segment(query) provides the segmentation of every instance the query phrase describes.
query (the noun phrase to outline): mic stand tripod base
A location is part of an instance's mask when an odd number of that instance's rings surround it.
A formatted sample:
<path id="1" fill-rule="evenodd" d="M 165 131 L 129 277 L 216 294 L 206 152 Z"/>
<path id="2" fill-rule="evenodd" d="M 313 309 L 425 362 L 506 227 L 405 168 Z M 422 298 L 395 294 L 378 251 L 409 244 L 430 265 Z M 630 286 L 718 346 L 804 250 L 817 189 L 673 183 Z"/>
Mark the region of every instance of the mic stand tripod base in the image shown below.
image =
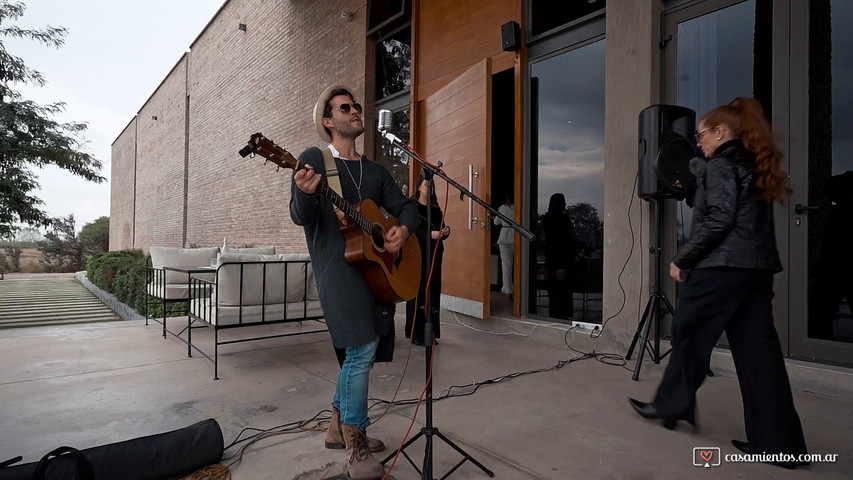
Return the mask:
<path id="1" fill-rule="evenodd" d="M 425 285 L 424 312 L 425 373 L 426 377 L 425 410 L 426 422 L 420 432 L 410 439 L 399 450 L 421 476 L 422 480 L 433 480 L 433 437 L 438 437 L 464 457 L 441 478 L 446 479 L 466 461 L 470 461 L 490 477 L 494 477 L 494 473 L 487 468 L 445 436 L 439 430 L 433 426 L 433 393 L 432 382 L 433 348 L 435 341 L 432 325 L 438 313 L 438 309 L 429 304 L 430 284 Z M 425 265 L 430 269 L 433 244 L 431 237 L 432 226 L 431 211 L 431 199 L 433 195 L 433 175 L 435 171 L 430 167 L 425 165 L 422 173 L 427 185 L 426 232 Z M 422 470 L 418 467 L 404 450 L 421 436 L 425 437 L 425 449 Z M 383 465 L 396 456 L 396 452 L 380 461 Z M 417 325 L 417 307 L 413 327 Z M 411 332 L 412 338 L 416 334 Z"/>

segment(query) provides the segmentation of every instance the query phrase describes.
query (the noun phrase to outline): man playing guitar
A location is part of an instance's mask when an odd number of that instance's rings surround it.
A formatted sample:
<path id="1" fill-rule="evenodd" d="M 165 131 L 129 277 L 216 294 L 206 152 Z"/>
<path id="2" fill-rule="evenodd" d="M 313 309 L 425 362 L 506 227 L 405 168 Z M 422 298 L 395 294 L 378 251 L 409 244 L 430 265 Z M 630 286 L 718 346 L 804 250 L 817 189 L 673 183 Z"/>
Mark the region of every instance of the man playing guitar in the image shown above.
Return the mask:
<path id="1" fill-rule="evenodd" d="M 311 147 L 299 156 L 299 162 L 307 167 L 294 170 L 290 207 L 292 220 L 303 227 L 328 328 L 336 348 L 346 349 L 346 358 L 342 366 L 333 401 L 333 417 L 325 441 L 328 448 L 346 448 L 346 463 L 349 476 L 354 480 L 381 478 L 385 470 L 370 452 L 385 449 L 381 441 L 366 438 L 366 429 L 369 424 L 367 409 L 369 377 L 376 355 L 380 336 L 391 336 L 393 349 L 394 322 L 394 305 L 383 305 L 372 292 L 363 271 L 347 262 L 347 239 L 340 231 L 340 215 L 336 214 L 332 202 L 318 192 L 322 179 L 327 177 L 323 150 Z M 314 123 L 321 138 L 328 143 L 340 181 L 341 195 L 347 202 L 356 205 L 368 199 L 399 219 L 399 225 L 389 226 L 378 239 L 382 249 L 391 254 L 397 254 L 419 222 L 417 207 L 405 197 L 385 168 L 357 153 L 356 140 L 364 131 L 361 106 L 355 100 L 351 90 L 341 85 L 333 85 L 323 92 L 314 108 Z"/>

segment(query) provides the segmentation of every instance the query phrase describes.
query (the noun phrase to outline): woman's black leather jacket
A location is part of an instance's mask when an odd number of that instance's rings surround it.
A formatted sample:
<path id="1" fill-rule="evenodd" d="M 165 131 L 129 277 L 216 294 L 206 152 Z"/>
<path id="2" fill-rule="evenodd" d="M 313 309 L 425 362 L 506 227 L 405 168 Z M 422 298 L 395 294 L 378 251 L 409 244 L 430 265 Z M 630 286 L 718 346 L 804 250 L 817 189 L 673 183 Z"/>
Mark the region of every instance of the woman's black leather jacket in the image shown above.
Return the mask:
<path id="1" fill-rule="evenodd" d="M 772 202 L 761 198 L 755 183 L 755 159 L 745 148 L 739 138 L 721 144 L 698 176 L 694 203 L 693 230 L 690 238 L 672 260 L 681 269 L 724 267 L 759 269 L 777 272 L 782 270 L 776 244 Z"/>

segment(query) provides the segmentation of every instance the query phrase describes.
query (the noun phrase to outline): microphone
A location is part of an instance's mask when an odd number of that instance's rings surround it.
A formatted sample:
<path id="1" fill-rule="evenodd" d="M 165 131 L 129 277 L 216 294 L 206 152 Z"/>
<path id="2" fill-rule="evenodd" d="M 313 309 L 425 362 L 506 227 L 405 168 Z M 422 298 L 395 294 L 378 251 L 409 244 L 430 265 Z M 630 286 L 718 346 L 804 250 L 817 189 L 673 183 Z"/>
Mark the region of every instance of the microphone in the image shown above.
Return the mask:
<path id="1" fill-rule="evenodd" d="M 379 109 L 378 129 L 381 134 L 392 143 L 392 155 L 399 156 L 400 162 L 404 165 L 408 165 L 408 155 L 401 149 L 393 145 L 395 141 L 402 143 L 399 139 L 388 131 L 392 125 L 392 112 L 387 109 Z"/>
<path id="2" fill-rule="evenodd" d="M 379 109 L 378 130 L 381 132 L 386 132 L 391 129 L 392 123 L 392 112 L 387 109 Z"/>
<path id="3" fill-rule="evenodd" d="M 698 157 L 694 157 L 689 161 L 688 168 L 690 172 L 693 176 L 698 176 L 704 172 L 705 166 L 705 161 Z"/>
<path id="4" fill-rule="evenodd" d="M 379 114 L 378 125 L 378 129 L 382 136 L 388 140 L 393 146 L 394 143 L 403 144 L 403 142 L 397 137 L 388 131 L 392 125 L 392 112 L 387 109 L 380 109 Z"/>

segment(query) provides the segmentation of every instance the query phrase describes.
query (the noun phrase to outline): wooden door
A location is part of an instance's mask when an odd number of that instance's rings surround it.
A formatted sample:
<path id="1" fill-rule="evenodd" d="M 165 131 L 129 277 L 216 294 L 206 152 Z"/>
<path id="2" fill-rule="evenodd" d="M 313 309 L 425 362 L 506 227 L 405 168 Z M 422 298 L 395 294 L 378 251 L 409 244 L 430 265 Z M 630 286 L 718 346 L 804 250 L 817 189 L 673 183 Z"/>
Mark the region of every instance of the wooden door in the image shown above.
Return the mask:
<path id="1" fill-rule="evenodd" d="M 420 110 L 423 129 L 424 158 L 433 164 L 440 162 L 446 175 L 490 204 L 490 177 L 491 61 L 485 58 L 446 85 L 423 100 Z M 440 205 L 445 212 L 445 222 L 453 229 L 444 251 L 441 306 L 446 309 L 479 318 L 489 318 L 489 262 L 490 244 L 488 212 L 481 206 L 465 197 L 461 201 L 459 191 L 440 178 L 436 178 L 435 186 Z"/>

